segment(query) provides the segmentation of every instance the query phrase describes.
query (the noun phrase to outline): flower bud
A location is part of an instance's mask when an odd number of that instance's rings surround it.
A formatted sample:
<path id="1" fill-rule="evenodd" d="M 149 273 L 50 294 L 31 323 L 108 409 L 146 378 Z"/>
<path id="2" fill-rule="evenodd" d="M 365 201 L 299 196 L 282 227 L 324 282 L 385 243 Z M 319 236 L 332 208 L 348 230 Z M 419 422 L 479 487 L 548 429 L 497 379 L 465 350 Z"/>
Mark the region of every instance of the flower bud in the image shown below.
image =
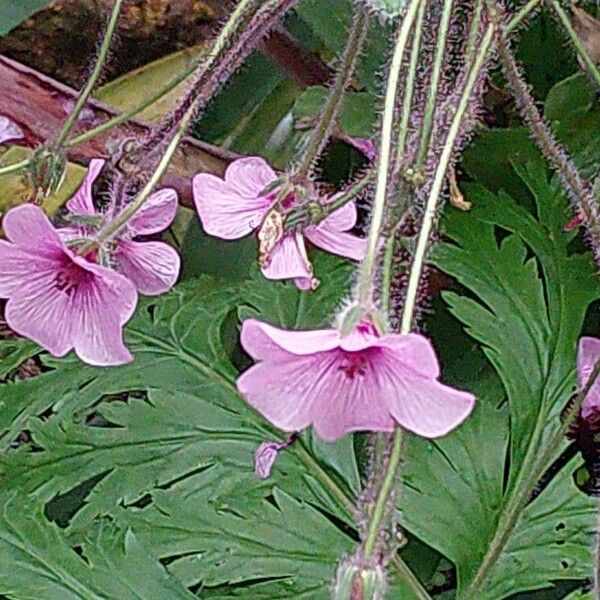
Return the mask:
<path id="1" fill-rule="evenodd" d="M 272 441 L 268 441 L 260 444 L 254 455 L 254 466 L 256 475 L 261 479 L 265 479 L 269 478 L 273 466 L 281 449 L 285 447 L 285 444 Z"/>
<path id="2" fill-rule="evenodd" d="M 387 588 L 385 574 L 383 568 L 379 565 L 371 567 L 362 567 L 350 561 L 346 561 L 339 566 L 333 592 L 333 600 L 383 600 Z"/>

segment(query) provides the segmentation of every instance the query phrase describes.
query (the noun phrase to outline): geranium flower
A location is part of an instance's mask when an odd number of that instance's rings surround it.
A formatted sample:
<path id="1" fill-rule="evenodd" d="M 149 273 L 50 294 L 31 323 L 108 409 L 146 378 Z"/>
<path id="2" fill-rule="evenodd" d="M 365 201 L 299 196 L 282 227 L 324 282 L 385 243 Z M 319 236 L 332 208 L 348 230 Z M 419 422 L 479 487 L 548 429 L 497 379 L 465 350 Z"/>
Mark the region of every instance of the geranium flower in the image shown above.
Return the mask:
<path id="1" fill-rule="evenodd" d="M 283 230 L 282 215 L 294 208 L 295 200 L 293 194 L 288 196 L 275 211 L 277 191 L 265 193 L 265 189 L 277 180 L 277 175 L 263 159 L 258 157 L 247 157 L 235 161 L 228 166 L 224 179 L 203 172 L 195 176 L 193 182 L 194 199 L 204 230 L 209 234 L 226 240 L 239 239 L 258 229 L 261 244 L 269 250 L 262 258 L 262 273 L 269 279 L 294 279 L 299 288 L 308 289 L 315 286 L 312 267 L 307 256 L 304 237 L 320 248 L 336 254 L 356 260 L 362 260 L 366 249 L 366 241 L 346 232 L 354 227 L 357 217 L 356 208 L 353 202 L 348 203 L 331 214 L 319 224 L 306 227 L 302 233 Z"/>
<path id="2" fill-rule="evenodd" d="M 443 436 L 460 424 L 472 411 L 475 399 L 471 393 L 454 389 L 439 382 L 440 368 L 432 345 L 423 335 L 379 334 L 369 322 L 363 322 L 351 333 L 345 337 L 336 329 L 301 331 L 283 330 L 250 318 L 243 323 L 241 337 L 242 346 L 258 362 L 239 377 L 237 387 L 246 400 L 268 420 L 283 431 L 299 431 L 312 424 L 319 436 L 326 441 L 334 441 L 347 433 L 360 430 L 389 432 L 399 425 L 422 436 L 430 438 Z"/>
<path id="3" fill-rule="evenodd" d="M 9 326 L 16 332 L 35 341 L 55 356 L 62 356 L 74 348 L 80 359 L 92 365 L 103 366 L 121 364 L 133 359 L 123 342 L 122 327 L 132 317 L 137 301 L 137 293 L 131 281 L 116 272 L 77 255 L 67 246 L 39 207 L 29 204 L 12 208 L 4 217 L 2 225 L 8 241 L 0 240 L 0 297 L 7 298 L 5 317 Z"/>
<path id="4" fill-rule="evenodd" d="M 111 266 L 131 280 L 139 292 L 146 295 L 159 295 L 169 290 L 176 282 L 180 267 L 180 259 L 178 253 L 166 243 L 158 241 L 134 241 L 135 237 L 159 233 L 168 227 L 174 219 L 177 208 L 177 193 L 171 189 L 163 189 L 149 196 L 138 212 L 129 220 L 127 224 L 103 249 L 110 258 Z M 75 218 L 80 217 L 81 226 L 63 228 L 59 232 L 68 240 L 92 236 L 94 229 L 90 222 L 96 218 L 96 229 L 109 217 L 95 208 L 93 200 L 92 186 L 103 168 L 105 161 L 100 159 L 92 159 L 88 171 L 83 183 L 74 196 L 67 202 L 66 207 Z"/>

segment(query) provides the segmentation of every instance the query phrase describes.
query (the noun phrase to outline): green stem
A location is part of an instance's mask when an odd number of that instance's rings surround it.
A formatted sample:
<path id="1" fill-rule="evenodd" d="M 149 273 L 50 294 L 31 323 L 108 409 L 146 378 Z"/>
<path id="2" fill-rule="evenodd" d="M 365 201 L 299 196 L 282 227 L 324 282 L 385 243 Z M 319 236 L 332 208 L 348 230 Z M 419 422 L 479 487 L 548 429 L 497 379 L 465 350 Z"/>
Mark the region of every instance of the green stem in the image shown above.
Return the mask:
<path id="1" fill-rule="evenodd" d="M 88 141 L 102 134 L 107 131 L 128 121 L 162 98 L 167 94 L 192 75 L 200 63 L 200 58 L 192 63 L 192 65 L 175 77 L 167 84 L 152 96 L 130 109 L 115 116 L 94 128 L 71 139 L 65 143 L 65 147 L 69 148 Z M 205 56 L 202 53 L 201 57 Z"/>
<path id="2" fill-rule="evenodd" d="M 404 154 L 407 135 L 410 122 L 410 116 L 412 105 L 413 95 L 418 65 L 423 25 L 427 2 L 424 1 L 420 4 L 414 29 L 409 66 L 404 86 L 404 93 L 402 111 L 399 128 L 397 145 L 398 151 L 398 164 L 400 164 Z"/>
<path id="3" fill-rule="evenodd" d="M 358 57 L 362 49 L 368 27 L 367 13 L 362 7 L 358 7 L 351 26 L 347 34 L 347 42 L 343 52 L 342 62 L 323 108 L 320 112 L 316 123 L 309 136 L 306 144 L 301 153 L 300 163 L 295 171 L 295 175 L 300 182 L 309 176 L 314 165 L 326 146 L 333 130 L 336 125 L 337 116 L 344 100 L 346 90 L 349 86 L 355 69 Z"/>
<path id="4" fill-rule="evenodd" d="M 431 600 L 431 597 L 415 575 L 404 561 L 396 554 L 391 561 L 402 579 L 410 588 L 417 600 Z"/>
<path id="5" fill-rule="evenodd" d="M 26 167 L 30 164 L 31 160 L 30 157 L 19 162 L 8 165 L 4 167 L 0 167 L 0 176 L 8 174 L 12 172 L 17 171 Z"/>
<path id="6" fill-rule="evenodd" d="M 506 24 L 503 29 L 504 34 L 507 35 L 519 27 L 524 20 L 529 16 L 529 14 L 539 6 L 542 0 L 529 0 L 529 2 L 520 9 Z"/>
<path id="7" fill-rule="evenodd" d="M 467 81 L 456 110 L 435 173 L 431 189 L 426 204 L 421 228 L 419 232 L 407 287 L 406 300 L 401 323 L 401 333 L 409 333 L 412 327 L 412 323 L 419 285 L 430 235 L 435 217 L 438 200 L 443 184 L 445 175 L 452 156 L 454 143 L 459 133 L 463 118 L 468 107 L 469 100 L 478 77 L 490 50 L 495 32 L 494 24 L 488 26 L 468 75 Z"/>
<path id="8" fill-rule="evenodd" d="M 586 65 L 589 73 L 594 79 L 599 86 L 600 84 L 600 72 L 594 62 L 589 55 L 581 41 L 576 31 L 575 31 L 569 18 L 560 4 L 557 0 L 547 0 L 557 14 L 563 26 L 576 49 L 577 52 Z"/>
<path id="9" fill-rule="evenodd" d="M 386 512 L 386 507 L 394 487 L 397 468 L 401 460 L 403 436 L 403 431 L 399 426 L 394 433 L 391 452 L 385 472 L 384 477 L 373 511 L 368 527 L 367 533 L 364 544 L 364 557 L 368 560 L 373 556 L 381 524 Z"/>
<path id="10" fill-rule="evenodd" d="M 465 55 L 468 59 L 476 54 L 477 36 L 484 6 L 484 0 L 478 0 L 475 5 L 471 21 L 471 25 L 469 34 L 466 45 Z"/>
<path id="11" fill-rule="evenodd" d="M 489 570 L 494 565 L 504 549 L 537 483 L 543 475 L 548 465 L 555 457 L 560 448 L 564 444 L 565 436 L 579 413 L 582 405 L 590 390 L 596 381 L 600 373 L 600 359 L 596 364 L 586 384 L 569 408 L 560 427 L 546 443 L 542 452 L 537 454 L 537 459 L 530 468 L 521 470 L 526 474 L 520 485 L 508 501 L 506 508 L 500 517 L 494 537 L 490 543 L 487 551 L 471 583 L 463 596 L 465 600 L 476 600 L 482 596 L 480 591 L 487 578 Z"/>
<path id="12" fill-rule="evenodd" d="M 334 212 L 353 200 L 371 183 L 374 178 L 375 172 L 371 169 L 358 181 L 335 199 L 334 201 L 327 204 L 318 205 L 317 219 L 311 221 L 306 204 L 299 207 L 287 215 L 284 222 L 286 229 L 290 229 L 299 226 L 305 226 L 311 224 L 317 224 L 321 222 Z"/>
<path id="13" fill-rule="evenodd" d="M 416 162 L 416 168 L 420 169 L 423 165 L 427 154 L 434 121 L 439 83 L 442 72 L 443 65 L 446 49 L 446 43 L 451 15 L 453 7 L 453 0 L 444 0 L 435 52 L 430 84 L 422 123 L 419 150 Z"/>
<path id="14" fill-rule="evenodd" d="M 53 144 L 54 149 L 60 149 L 67 139 L 87 101 L 101 74 L 111 41 L 115 30 L 123 0 L 115 0 L 111 14 L 92 74 L 88 80 L 84 89 L 78 97 L 74 107 L 66 121 L 62 129 L 57 136 Z"/>
<path id="15" fill-rule="evenodd" d="M 361 265 L 358 287 L 358 300 L 362 307 L 366 309 L 371 305 L 380 234 L 385 210 L 391 156 L 393 128 L 395 113 L 396 98 L 401 69 L 410 32 L 421 0 L 410 0 L 405 16 L 398 31 L 388 77 L 384 103 L 381 131 L 381 138 L 378 157 L 375 195 L 373 205 L 366 255 Z"/>

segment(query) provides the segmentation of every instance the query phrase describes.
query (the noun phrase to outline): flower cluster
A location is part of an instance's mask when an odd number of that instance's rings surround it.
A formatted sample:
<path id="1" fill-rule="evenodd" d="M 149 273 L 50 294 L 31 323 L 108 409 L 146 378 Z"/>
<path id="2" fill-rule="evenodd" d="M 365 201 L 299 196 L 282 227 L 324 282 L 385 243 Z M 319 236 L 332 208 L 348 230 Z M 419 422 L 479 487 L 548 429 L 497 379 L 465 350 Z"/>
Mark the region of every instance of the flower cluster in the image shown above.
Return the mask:
<path id="1" fill-rule="evenodd" d="M 83 184 L 66 205 L 68 226 L 54 228 L 39 206 L 25 205 L 12 209 L 2 221 L 6 239 L 0 242 L 0 297 L 7 298 L 6 319 L 13 331 L 33 339 L 55 356 L 62 356 L 73 348 L 81 359 L 93 365 L 116 365 L 133 359 L 123 341 L 123 325 L 131 318 L 137 302 L 137 294 L 158 295 L 170 290 L 179 276 L 179 255 L 163 241 L 142 241 L 139 237 L 157 234 L 169 226 L 175 216 L 177 197 L 173 190 L 163 189 L 150 196 L 121 228 L 104 240 L 99 232 L 118 215 L 116 206 L 99 207 L 94 200 L 93 185 L 104 167 L 104 160 L 92 160 Z M 366 315 L 349 334 L 335 329 L 287 331 L 251 318 L 243 323 L 241 337 L 243 347 L 257 363 L 241 375 L 237 385 L 242 396 L 269 421 L 291 435 L 287 442 L 265 442 L 256 453 L 256 470 L 260 477 L 268 476 L 278 453 L 292 443 L 297 432 L 312 425 L 322 440 L 333 441 L 353 431 L 393 431 L 398 425 L 426 437 L 443 436 L 463 421 L 474 407 L 474 395 L 439 383 L 440 367 L 431 343 L 423 335 L 382 333 Z M 306 189 L 280 178 L 261 157 L 237 159 L 229 166 L 223 179 L 209 174 L 198 174 L 193 181 L 194 200 L 204 228 L 208 233 L 230 241 L 257 231 L 262 272 L 269 279 L 291 279 L 304 291 L 317 285 L 305 246 L 306 239 L 317 247 L 354 260 L 363 259 L 367 241 L 350 233 L 358 218 L 354 201 L 332 205 L 341 195 L 313 199 L 320 217 L 306 221 L 302 227 L 286 227 L 287 216 L 305 206 Z"/>
<path id="2" fill-rule="evenodd" d="M 55 356 L 62 356 L 73 349 L 82 360 L 93 365 L 103 366 L 122 364 L 133 359 L 123 342 L 122 327 L 131 317 L 137 303 L 137 292 L 150 295 L 164 293 L 175 283 L 179 270 L 179 255 L 164 242 L 138 242 L 134 237 L 157 233 L 168 227 L 175 215 L 177 196 L 173 190 L 162 190 L 151 196 L 143 207 L 113 239 L 98 244 L 94 250 L 83 255 L 78 253 L 78 247 L 92 238 L 110 215 L 97 210 L 93 203 L 92 186 L 105 161 L 93 160 L 84 182 L 67 206 L 76 225 L 55 229 L 40 208 L 30 204 L 12 208 L 1 221 L 7 241 L 0 240 L 0 297 L 8 299 L 5 312 L 6 322 L 16 333 L 31 338 Z"/>

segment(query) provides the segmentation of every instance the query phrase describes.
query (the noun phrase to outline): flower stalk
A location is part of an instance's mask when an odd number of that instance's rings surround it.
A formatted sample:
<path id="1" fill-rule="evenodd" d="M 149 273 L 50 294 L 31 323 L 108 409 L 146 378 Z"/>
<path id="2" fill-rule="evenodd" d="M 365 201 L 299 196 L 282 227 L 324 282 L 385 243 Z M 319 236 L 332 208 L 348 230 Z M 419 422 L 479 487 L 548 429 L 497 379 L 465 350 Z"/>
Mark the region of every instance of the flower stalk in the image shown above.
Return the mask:
<path id="1" fill-rule="evenodd" d="M 78 119 L 80 114 L 88 100 L 101 74 L 116 27 L 118 20 L 123 0 L 115 0 L 111 13 L 94 68 L 83 90 L 79 96 L 70 114 L 56 138 L 52 144 L 52 149 L 57 150 L 62 148 Z"/>
<path id="2" fill-rule="evenodd" d="M 367 245 L 367 253 L 361 265 L 358 287 L 358 302 L 363 310 L 369 310 L 372 303 L 374 282 L 380 237 L 384 219 L 389 176 L 392 157 L 392 148 L 393 128 L 395 117 L 395 106 L 401 70 L 410 33 L 414 23 L 421 0 L 411 0 L 398 31 L 388 77 L 385 96 L 377 167 L 376 186 Z"/>
<path id="3" fill-rule="evenodd" d="M 419 149 L 416 161 L 416 169 L 422 168 L 428 151 L 436 109 L 436 102 L 446 49 L 446 44 L 454 0 L 444 0 L 438 33 L 429 89 L 426 101 L 425 110 L 421 126 L 421 132 Z"/>
<path id="4" fill-rule="evenodd" d="M 310 175 L 314 168 L 316 163 L 326 146 L 336 125 L 338 115 L 343 103 L 346 91 L 350 84 L 356 67 L 357 61 L 364 44 L 368 27 L 368 19 L 367 12 L 361 7 L 357 5 L 356 11 L 353 17 L 351 26 L 347 34 L 347 42 L 343 52 L 341 63 L 334 82 L 329 92 L 325 105 L 319 114 L 316 123 L 309 136 L 306 144 L 301 150 L 301 155 L 298 166 L 295 170 L 294 177 L 301 183 Z"/>
<path id="5" fill-rule="evenodd" d="M 443 186 L 446 173 L 451 160 L 454 144 L 460 132 L 462 122 L 468 107 L 469 101 L 477 80 L 486 61 L 494 39 L 496 29 L 494 25 L 488 25 L 472 65 L 449 130 L 446 139 L 445 144 L 434 175 L 433 182 L 425 206 L 422 224 L 419 232 L 414 256 L 410 271 L 404 310 L 401 323 L 401 333 L 409 333 L 411 329 L 416 302 L 419 283 L 438 205 L 438 200 Z"/>

